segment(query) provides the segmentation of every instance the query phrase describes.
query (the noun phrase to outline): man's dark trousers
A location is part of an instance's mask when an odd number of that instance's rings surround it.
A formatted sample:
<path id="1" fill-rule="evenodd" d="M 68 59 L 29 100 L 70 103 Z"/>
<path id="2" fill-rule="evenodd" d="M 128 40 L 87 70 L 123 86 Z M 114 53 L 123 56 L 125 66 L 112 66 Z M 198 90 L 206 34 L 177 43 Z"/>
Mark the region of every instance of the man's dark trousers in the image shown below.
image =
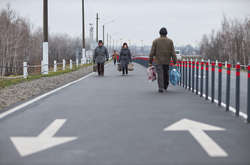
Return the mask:
<path id="1" fill-rule="evenodd" d="M 167 89 L 169 84 L 169 65 L 165 64 L 158 64 L 157 66 L 156 64 L 156 69 L 158 77 L 158 85 L 159 89 L 164 90 L 162 89 Z"/>

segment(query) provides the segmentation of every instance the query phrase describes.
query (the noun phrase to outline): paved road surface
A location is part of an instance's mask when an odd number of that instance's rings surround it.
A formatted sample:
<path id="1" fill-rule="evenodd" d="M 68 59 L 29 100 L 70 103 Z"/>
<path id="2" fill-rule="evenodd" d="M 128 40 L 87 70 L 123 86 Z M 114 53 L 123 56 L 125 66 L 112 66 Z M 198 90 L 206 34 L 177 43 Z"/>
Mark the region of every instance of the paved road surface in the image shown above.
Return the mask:
<path id="1" fill-rule="evenodd" d="M 171 87 L 167 93 L 161 94 L 157 93 L 156 83 L 149 83 L 145 76 L 146 69 L 136 64 L 136 70 L 125 77 L 120 76 L 113 66 L 109 65 L 106 69 L 106 76 L 102 78 L 92 76 L 26 107 L 0 121 L 0 165 L 7 165 L 121 165 L 164 165 L 168 164 L 199 165 L 205 164 L 210 165 L 250 165 L 250 127 L 238 118 L 233 118 L 231 114 L 224 112 L 224 109 L 202 99 L 180 87 Z M 46 147 L 43 151 L 35 152 L 36 148 Z M 16 141 L 17 149 L 9 137 Z M 65 142 L 59 145 L 54 144 L 61 140 Z M 36 145 L 31 145 L 36 143 L 36 138 L 40 140 Z M 46 150 L 48 144 L 53 146 Z M 186 127 L 191 131 L 185 131 Z M 47 140 L 53 137 L 56 139 Z M 166 127 L 168 131 L 164 131 Z"/>

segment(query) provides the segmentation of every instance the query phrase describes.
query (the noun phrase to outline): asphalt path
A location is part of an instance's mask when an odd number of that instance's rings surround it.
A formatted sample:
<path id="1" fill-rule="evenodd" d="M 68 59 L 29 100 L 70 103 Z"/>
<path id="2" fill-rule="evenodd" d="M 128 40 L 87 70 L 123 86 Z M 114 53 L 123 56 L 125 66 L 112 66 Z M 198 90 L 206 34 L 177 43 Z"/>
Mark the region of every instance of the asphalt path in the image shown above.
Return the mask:
<path id="1" fill-rule="evenodd" d="M 168 164 L 189 165 L 219 165 L 233 165 L 237 164 L 244 165 L 250 165 L 250 127 L 238 118 L 233 118 L 231 114 L 225 112 L 223 108 L 202 99 L 178 86 L 170 86 L 168 91 L 162 94 L 157 92 L 157 82 L 148 82 L 145 68 L 139 65 L 135 65 L 135 71 L 129 72 L 129 76 L 122 76 L 111 63 L 106 68 L 104 78 L 93 75 L 36 102 L 31 104 L 0 120 L 0 165 L 7 165 L 122 165 L 164 165 Z M 55 146 L 47 148 L 50 144 Z"/>

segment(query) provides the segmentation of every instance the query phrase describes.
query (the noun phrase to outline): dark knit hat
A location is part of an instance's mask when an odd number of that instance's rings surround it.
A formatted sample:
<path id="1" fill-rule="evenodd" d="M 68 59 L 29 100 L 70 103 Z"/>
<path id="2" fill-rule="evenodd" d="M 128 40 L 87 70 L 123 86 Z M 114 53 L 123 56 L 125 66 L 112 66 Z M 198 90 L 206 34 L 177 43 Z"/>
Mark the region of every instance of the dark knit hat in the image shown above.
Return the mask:
<path id="1" fill-rule="evenodd" d="M 164 27 L 162 27 L 159 32 L 161 36 L 162 35 L 167 35 L 168 33 L 166 28 Z"/>

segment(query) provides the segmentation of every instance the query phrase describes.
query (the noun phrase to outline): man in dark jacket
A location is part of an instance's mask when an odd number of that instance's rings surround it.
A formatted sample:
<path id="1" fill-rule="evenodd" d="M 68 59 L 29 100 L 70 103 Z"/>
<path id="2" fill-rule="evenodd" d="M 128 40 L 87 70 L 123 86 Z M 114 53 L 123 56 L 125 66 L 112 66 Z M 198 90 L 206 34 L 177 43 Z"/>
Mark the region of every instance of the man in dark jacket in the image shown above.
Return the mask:
<path id="1" fill-rule="evenodd" d="M 100 76 L 104 76 L 104 65 L 105 61 L 108 61 L 109 57 L 108 51 L 106 47 L 103 46 L 103 43 L 101 39 L 98 43 L 98 48 L 97 46 L 94 52 L 94 56 L 93 59 L 94 63 L 98 64 L 97 65 L 97 69 L 99 77 Z"/>
<path id="2" fill-rule="evenodd" d="M 174 46 L 173 41 L 167 37 L 167 35 L 168 33 L 166 28 L 161 28 L 160 31 L 160 38 L 155 39 L 153 42 L 153 43 L 149 57 L 149 66 L 152 66 L 153 58 L 156 65 L 156 69 L 158 77 L 158 82 L 159 92 L 162 93 L 163 93 L 163 89 L 167 90 L 169 83 L 169 65 L 172 59 L 175 65 L 177 60 L 177 59 Z"/>

